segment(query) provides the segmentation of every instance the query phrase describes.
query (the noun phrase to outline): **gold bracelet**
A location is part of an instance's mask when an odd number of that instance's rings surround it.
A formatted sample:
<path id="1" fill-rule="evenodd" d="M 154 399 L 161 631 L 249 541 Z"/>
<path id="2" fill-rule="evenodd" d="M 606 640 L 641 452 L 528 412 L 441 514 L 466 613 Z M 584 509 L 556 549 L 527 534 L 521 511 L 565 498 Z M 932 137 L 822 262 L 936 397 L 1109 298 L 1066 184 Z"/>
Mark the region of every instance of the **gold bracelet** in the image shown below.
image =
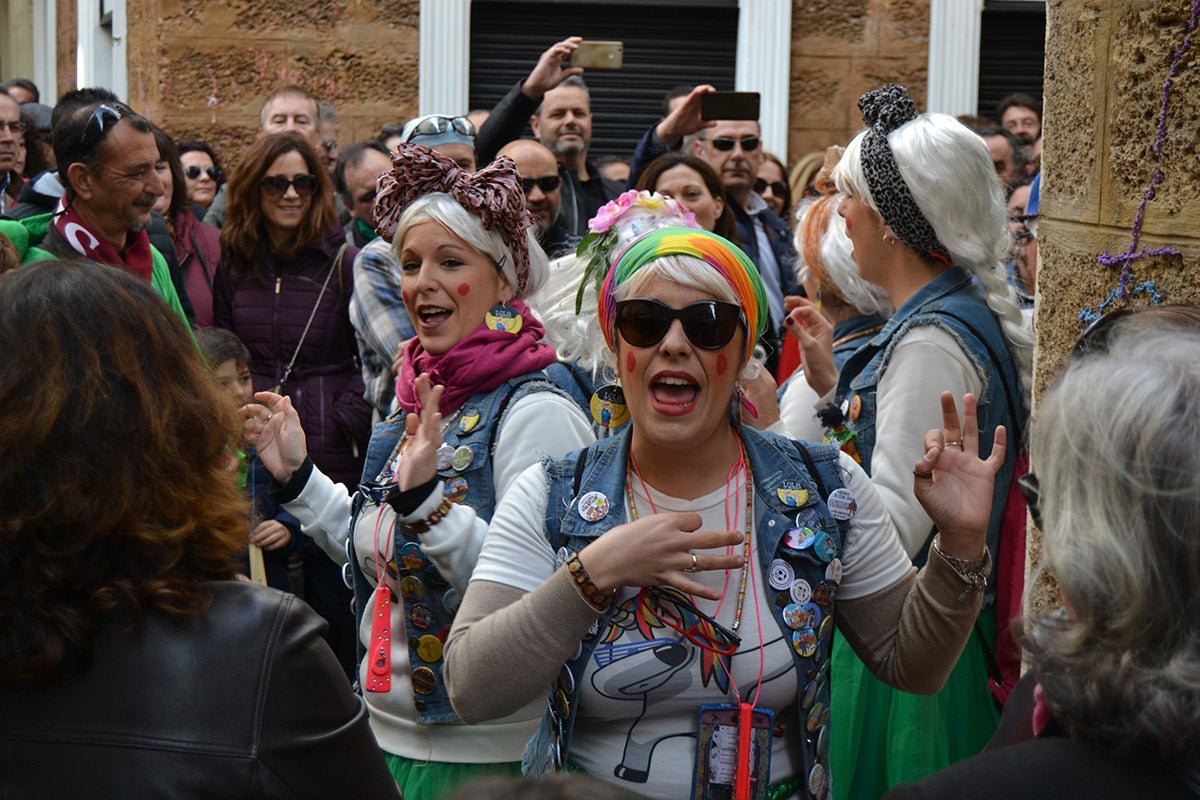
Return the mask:
<path id="1" fill-rule="evenodd" d="M 408 523 L 405 524 L 409 531 L 419 534 L 427 533 L 432 527 L 440 522 L 449 512 L 452 506 L 451 501 L 444 495 L 442 501 L 438 506 L 426 519 Z"/>
<path id="2" fill-rule="evenodd" d="M 602 592 L 593 582 L 581 561 L 577 552 L 572 551 L 568 555 L 566 562 L 569 573 L 585 601 L 596 611 L 603 612 L 611 605 L 613 597 Z"/>

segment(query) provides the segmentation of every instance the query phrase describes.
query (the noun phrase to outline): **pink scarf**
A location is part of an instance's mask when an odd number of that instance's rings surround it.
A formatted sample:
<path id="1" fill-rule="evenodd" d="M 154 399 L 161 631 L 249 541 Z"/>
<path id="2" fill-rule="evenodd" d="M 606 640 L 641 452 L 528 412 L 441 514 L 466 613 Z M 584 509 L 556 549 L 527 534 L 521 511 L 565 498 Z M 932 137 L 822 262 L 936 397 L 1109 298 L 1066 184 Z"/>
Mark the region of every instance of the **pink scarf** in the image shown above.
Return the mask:
<path id="1" fill-rule="evenodd" d="M 120 267 L 147 282 L 151 282 L 153 267 L 153 257 L 149 238 L 145 229 L 127 234 L 125 255 L 118 254 L 110 245 L 93 234 L 72 207 L 68 206 L 64 212 L 54 220 L 54 224 L 61 237 L 76 251 L 86 258 L 105 265 Z"/>
<path id="2" fill-rule="evenodd" d="M 544 327 L 521 300 L 512 300 L 508 304 L 520 313 L 524 324 L 517 334 L 491 330 L 483 324 L 440 356 L 434 356 L 424 351 L 418 337 L 414 337 L 405 349 L 403 364 L 396 385 L 396 393 L 400 407 L 407 412 L 416 414 L 420 410 L 415 388 L 415 380 L 422 373 L 428 373 L 434 386 L 441 385 L 446 387 L 439 404 L 439 411 L 444 415 L 454 411 L 473 396 L 496 388 L 511 378 L 545 368 L 557 359 L 553 346 L 540 341 L 544 334 Z"/>

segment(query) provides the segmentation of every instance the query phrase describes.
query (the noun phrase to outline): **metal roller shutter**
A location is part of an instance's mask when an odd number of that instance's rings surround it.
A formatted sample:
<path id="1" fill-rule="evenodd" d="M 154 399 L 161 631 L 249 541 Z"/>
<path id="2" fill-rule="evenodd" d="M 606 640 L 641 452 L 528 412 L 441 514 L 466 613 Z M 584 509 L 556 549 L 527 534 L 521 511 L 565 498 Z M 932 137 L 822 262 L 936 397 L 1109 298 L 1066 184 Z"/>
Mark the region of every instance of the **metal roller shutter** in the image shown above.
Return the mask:
<path id="1" fill-rule="evenodd" d="M 624 67 L 618 71 L 588 71 L 584 77 L 590 89 L 594 122 L 590 156 L 615 155 L 627 159 L 645 130 L 660 118 L 662 97 L 673 87 L 683 84 L 711 83 L 720 90 L 733 90 L 734 82 L 738 12 L 736 0 L 693 2 L 505 2 L 501 0 L 474 0 L 471 11 L 470 108 L 491 108 L 516 82 L 525 78 L 545 48 L 571 34 L 587 39 L 624 41 Z"/>
<path id="2" fill-rule="evenodd" d="M 978 115 L 994 119 L 997 105 L 1007 95 L 1020 92 L 1031 95 L 1039 100 L 1043 97 L 1044 53 L 1046 26 L 1046 11 L 1044 3 L 988 0 L 984 8 L 981 25 Z"/>

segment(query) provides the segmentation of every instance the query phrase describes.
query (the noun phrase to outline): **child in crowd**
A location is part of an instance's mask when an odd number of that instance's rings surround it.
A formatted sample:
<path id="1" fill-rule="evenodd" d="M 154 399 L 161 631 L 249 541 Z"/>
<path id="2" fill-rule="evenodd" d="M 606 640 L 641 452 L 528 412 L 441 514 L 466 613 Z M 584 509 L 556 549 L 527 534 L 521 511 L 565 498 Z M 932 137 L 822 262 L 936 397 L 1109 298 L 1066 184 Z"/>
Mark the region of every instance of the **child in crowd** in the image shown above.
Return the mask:
<path id="1" fill-rule="evenodd" d="M 284 511 L 269 495 L 270 476 L 251 449 L 249 454 L 238 448 L 239 461 L 238 480 L 239 487 L 248 489 L 252 500 L 253 523 L 249 542 L 261 547 L 267 584 L 275 589 L 290 590 L 289 573 L 289 558 L 299 540 L 300 524 L 293 516 Z M 196 331 L 196 338 L 220 388 L 228 393 L 235 408 L 254 402 L 249 351 L 237 336 L 228 330 L 216 328 L 205 328 Z M 251 575 L 249 553 L 239 569 L 246 575 Z"/>

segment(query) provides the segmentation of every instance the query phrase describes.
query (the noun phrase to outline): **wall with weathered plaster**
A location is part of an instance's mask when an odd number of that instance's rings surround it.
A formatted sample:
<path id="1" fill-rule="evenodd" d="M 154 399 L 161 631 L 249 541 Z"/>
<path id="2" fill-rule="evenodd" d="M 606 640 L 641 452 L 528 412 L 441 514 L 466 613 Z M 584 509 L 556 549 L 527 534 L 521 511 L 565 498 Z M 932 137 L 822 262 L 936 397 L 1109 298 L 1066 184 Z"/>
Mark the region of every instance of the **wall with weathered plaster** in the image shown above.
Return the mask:
<path id="1" fill-rule="evenodd" d="M 383 125 L 404 120 L 417 114 L 419 0 L 313 0 L 301 4 L 291 0 L 145 0 L 129 3 L 129 100 L 135 109 L 144 110 L 177 139 L 206 139 L 236 164 L 239 150 L 255 136 L 262 99 L 273 87 L 290 82 L 304 87 L 320 101 L 332 104 L 338 114 L 338 139 L 344 144 L 378 135 Z"/>
<path id="2" fill-rule="evenodd" d="M 929 0 L 794 0 L 792 17 L 793 39 L 791 66 L 789 160 L 794 163 L 808 153 L 835 144 L 845 144 L 862 125 L 857 102 L 862 93 L 891 81 L 906 86 L 919 109 L 924 107 L 928 78 Z"/>
<path id="3" fill-rule="evenodd" d="M 1044 392 L 1082 328 L 1080 311 L 1097 309 L 1120 283 L 1120 269 L 1098 264 L 1098 255 L 1130 253 L 1131 230 L 1139 203 L 1149 187 L 1159 162 L 1153 152 L 1164 84 L 1188 26 L 1190 2 L 1183 0 L 1051 0 L 1048 4 L 1048 28 L 1045 69 L 1043 184 L 1040 214 L 1035 385 L 1038 393 Z M 1150 257 L 1132 261 L 1131 289 L 1152 280 L 1163 302 L 1200 303 L 1200 159 L 1200 30 L 1192 50 L 1180 62 L 1178 76 L 1172 81 L 1162 146 L 1162 180 L 1145 209 L 1140 240 L 1133 253 L 1145 248 L 1175 247 L 1181 255 Z M 1035 610 L 1054 604 L 1055 592 L 1047 586 L 1031 599 Z M 1133 306 L 1150 305 L 1148 293 L 1133 295 Z"/>

